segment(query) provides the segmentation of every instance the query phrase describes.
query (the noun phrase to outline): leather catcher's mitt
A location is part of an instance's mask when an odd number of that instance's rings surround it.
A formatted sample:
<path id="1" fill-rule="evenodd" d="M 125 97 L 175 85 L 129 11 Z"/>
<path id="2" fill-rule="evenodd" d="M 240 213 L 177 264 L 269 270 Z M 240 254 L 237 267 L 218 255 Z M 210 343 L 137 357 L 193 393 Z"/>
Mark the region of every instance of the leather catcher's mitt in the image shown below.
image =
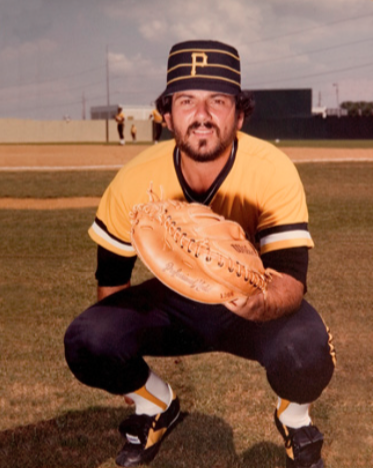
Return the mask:
<path id="1" fill-rule="evenodd" d="M 195 301 L 213 304 L 228 302 L 243 296 L 251 296 L 261 292 L 265 293 L 273 271 L 264 269 L 262 262 L 254 246 L 246 239 L 244 231 L 239 224 L 216 214 L 207 206 L 196 203 L 189 203 L 172 200 L 165 201 L 153 201 L 146 204 L 135 205 L 130 213 L 132 226 L 131 235 L 133 246 L 144 263 L 160 281 L 180 294 Z"/>

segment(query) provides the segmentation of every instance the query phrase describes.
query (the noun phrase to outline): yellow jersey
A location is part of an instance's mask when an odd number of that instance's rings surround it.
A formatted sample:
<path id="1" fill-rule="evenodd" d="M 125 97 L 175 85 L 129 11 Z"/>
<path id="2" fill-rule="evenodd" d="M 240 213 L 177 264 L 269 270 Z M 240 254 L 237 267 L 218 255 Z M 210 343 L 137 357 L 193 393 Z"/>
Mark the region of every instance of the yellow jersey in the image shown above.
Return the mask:
<path id="1" fill-rule="evenodd" d="M 147 191 L 151 185 L 153 192 L 164 199 L 174 199 L 191 202 L 196 201 L 210 205 L 213 211 L 240 224 L 245 231 L 249 240 L 255 244 L 261 254 L 277 250 L 296 247 L 313 248 L 313 242 L 308 229 L 308 213 L 304 189 L 296 168 L 289 158 L 281 151 L 269 143 L 238 131 L 234 150 L 225 167 L 209 190 L 202 198 L 197 199 L 183 178 L 180 165 L 180 156 L 173 139 L 151 147 L 133 159 L 121 169 L 106 190 L 99 205 L 94 223 L 89 230 L 89 234 L 94 241 L 106 249 L 119 255 L 128 257 L 137 255 L 131 244 L 130 233 L 131 226 L 129 214 L 134 205 L 150 201 Z"/>

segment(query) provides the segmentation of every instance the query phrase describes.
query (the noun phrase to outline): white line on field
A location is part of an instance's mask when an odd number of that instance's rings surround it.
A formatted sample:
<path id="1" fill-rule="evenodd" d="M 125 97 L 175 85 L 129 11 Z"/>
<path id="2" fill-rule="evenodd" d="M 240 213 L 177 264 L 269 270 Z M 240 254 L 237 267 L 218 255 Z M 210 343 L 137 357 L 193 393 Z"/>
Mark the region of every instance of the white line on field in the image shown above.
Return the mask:
<path id="1" fill-rule="evenodd" d="M 59 171 L 71 171 L 98 170 L 117 170 L 124 166 L 121 164 L 119 165 L 101 165 L 79 166 L 8 166 L 0 167 L 0 171 Z M 319 158 L 301 159 L 291 158 L 294 163 L 316 163 L 343 162 L 373 162 L 373 157 L 369 157 L 365 158 Z"/>
<path id="2" fill-rule="evenodd" d="M 373 157 L 369 157 L 367 158 L 321 158 L 299 159 L 290 159 L 295 163 L 311 163 L 332 162 L 373 162 Z"/>
<path id="3" fill-rule="evenodd" d="M 66 171 L 71 170 L 75 171 L 94 170 L 116 170 L 122 168 L 123 164 L 119 165 L 102 165 L 80 166 L 18 166 L 12 167 L 10 166 L 0 167 L 0 171 Z"/>

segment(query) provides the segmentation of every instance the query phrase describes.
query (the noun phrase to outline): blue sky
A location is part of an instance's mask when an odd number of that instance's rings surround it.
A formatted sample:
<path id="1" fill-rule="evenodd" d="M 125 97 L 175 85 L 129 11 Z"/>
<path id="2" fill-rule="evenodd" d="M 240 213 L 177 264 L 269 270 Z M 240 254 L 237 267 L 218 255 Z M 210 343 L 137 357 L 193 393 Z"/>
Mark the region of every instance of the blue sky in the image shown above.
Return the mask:
<path id="1" fill-rule="evenodd" d="M 314 103 L 336 108 L 337 101 L 356 100 L 373 101 L 373 0 L 222 0 L 77 0 L 0 0 L 0 118 L 60 119 L 67 114 L 73 119 L 82 119 L 84 109 L 88 119 L 90 107 L 107 104 L 106 65 L 109 62 L 109 96 L 111 104 L 138 105 L 148 106 L 164 90 L 168 52 L 175 42 L 192 39 L 214 39 L 229 43 L 239 50 L 242 64 L 242 86 L 247 89 L 269 89 L 312 88 Z"/>

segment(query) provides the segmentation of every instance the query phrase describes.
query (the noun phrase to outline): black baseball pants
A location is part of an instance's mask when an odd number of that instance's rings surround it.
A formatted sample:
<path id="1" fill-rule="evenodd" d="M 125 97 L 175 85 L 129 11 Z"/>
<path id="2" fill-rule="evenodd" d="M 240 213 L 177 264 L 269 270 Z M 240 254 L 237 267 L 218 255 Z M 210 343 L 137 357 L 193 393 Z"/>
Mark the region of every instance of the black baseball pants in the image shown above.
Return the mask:
<path id="1" fill-rule="evenodd" d="M 124 124 L 121 124 L 121 123 L 117 125 L 118 134 L 120 139 L 123 140 L 124 138 Z"/>
<path id="2" fill-rule="evenodd" d="M 145 385 L 149 369 L 142 356 L 173 356 L 220 351 L 257 361 L 265 368 L 268 380 L 275 393 L 282 398 L 296 403 L 308 403 L 317 399 L 331 379 L 334 367 L 327 330 L 318 313 L 304 300 L 298 312 L 286 317 L 263 323 L 252 322 L 235 315 L 222 305 L 209 305 L 194 302 L 175 293 L 153 278 L 142 284 L 117 293 L 92 306 L 75 319 L 66 331 L 65 340 L 65 354 L 68 365 L 77 378 L 86 385 L 103 389 L 114 394 L 126 394 L 134 391 Z"/>

